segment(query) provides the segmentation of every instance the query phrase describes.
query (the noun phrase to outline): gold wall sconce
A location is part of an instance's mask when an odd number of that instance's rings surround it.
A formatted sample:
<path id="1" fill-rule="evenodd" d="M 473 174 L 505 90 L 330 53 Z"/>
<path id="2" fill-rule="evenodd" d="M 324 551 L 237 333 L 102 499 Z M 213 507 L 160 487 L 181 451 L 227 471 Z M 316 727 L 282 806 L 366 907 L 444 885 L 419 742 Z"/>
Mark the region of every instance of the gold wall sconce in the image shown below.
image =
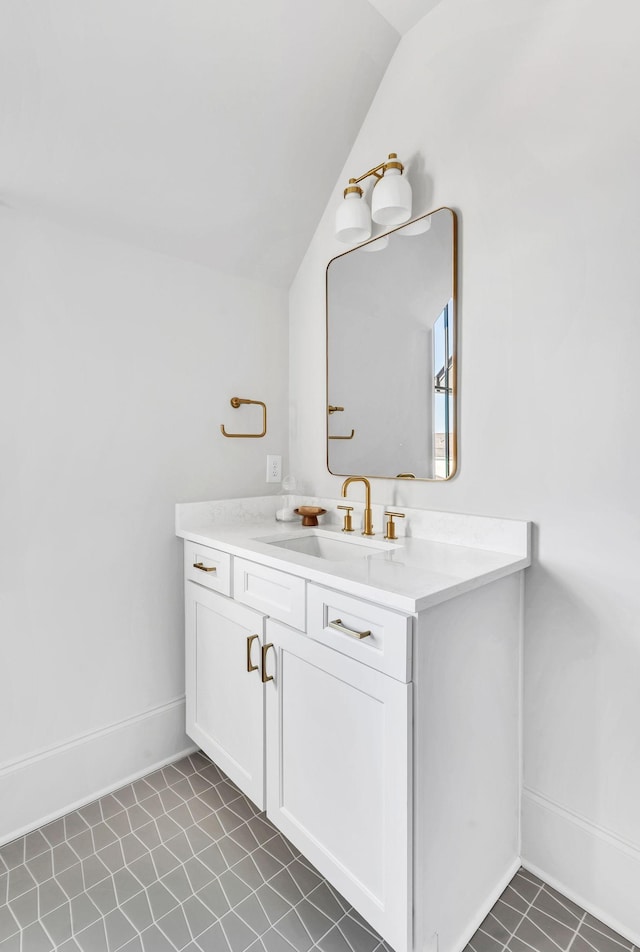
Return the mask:
<path id="1" fill-rule="evenodd" d="M 412 199 L 411 186 L 403 174 L 405 166 L 399 161 L 396 153 L 390 153 L 388 159 L 356 178 L 350 178 L 349 183 L 343 194 L 343 200 L 336 213 L 336 236 L 341 242 L 354 243 L 366 241 L 371 235 L 372 221 L 388 227 L 395 227 L 408 221 L 411 217 Z M 376 179 L 371 196 L 371 211 L 363 196 L 363 190 L 358 183 L 371 176 Z"/>
<path id="2" fill-rule="evenodd" d="M 262 407 L 263 415 L 263 424 L 262 431 L 258 433 L 230 433 L 225 430 L 224 424 L 220 424 L 220 429 L 224 437 L 233 438 L 261 438 L 265 436 L 267 431 L 267 409 L 264 402 L 244 398 L 232 397 L 230 401 L 231 407 L 236 409 L 245 404 L 258 405 Z"/>

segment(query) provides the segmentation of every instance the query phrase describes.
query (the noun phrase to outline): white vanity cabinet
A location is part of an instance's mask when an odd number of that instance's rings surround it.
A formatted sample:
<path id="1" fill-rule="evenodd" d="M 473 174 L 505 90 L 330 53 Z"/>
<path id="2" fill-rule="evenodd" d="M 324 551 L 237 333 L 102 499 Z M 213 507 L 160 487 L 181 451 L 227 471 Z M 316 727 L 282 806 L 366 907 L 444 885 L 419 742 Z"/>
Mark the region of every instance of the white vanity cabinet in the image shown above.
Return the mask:
<path id="1" fill-rule="evenodd" d="M 199 545 L 185 537 L 187 733 L 271 819 L 397 952 L 461 952 L 518 867 L 522 571 L 529 559 L 480 552 L 476 562 L 484 568 L 485 583 L 470 582 L 454 596 L 431 597 L 416 611 L 401 611 L 392 581 L 404 561 L 389 559 L 390 597 L 373 582 L 388 568 L 384 560 L 371 564 L 366 586 L 293 563 L 289 572 L 271 555 L 263 565 L 258 553 L 230 541 L 230 553 Z M 437 548 L 438 569 L 415 587 L 438 584 L 470 570 L 471 550 L 454 546 Z M 419 573 L 420 544 L 406 543 L 407 572 Z"/>

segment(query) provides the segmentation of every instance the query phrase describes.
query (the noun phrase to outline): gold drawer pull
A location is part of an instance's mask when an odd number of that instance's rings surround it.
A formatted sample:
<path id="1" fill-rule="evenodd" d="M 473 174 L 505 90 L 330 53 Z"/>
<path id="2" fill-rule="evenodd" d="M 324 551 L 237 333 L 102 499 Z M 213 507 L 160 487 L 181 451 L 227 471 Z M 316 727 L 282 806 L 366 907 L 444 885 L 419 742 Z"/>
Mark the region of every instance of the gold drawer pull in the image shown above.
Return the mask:
<path id="1" fill-rule="evenodd" d="M 269 649 L 274 647 L 273 643 L 269 643 L 262 646 L 261 653 L 262 669 L 262 673 L 261 678 L 263 684 L 273 680 L 273 675 L 267 676 L 266 673 L 266 656 Z"/>
<path id="2" fill-rule="evenodd" d="M 362 639 L 371 636 L 372 632 L 369 630 L 361 632 L 349 628 L 343 624 L 341 619 L 337 619 L 329 622 L 329 627 L 334 629 L 342 633 L 349 634 L 349 635 L 358 639 Z"/>
<path id="3" fill-rule="evenodd" d="M 201 562 L 192 563 L 194 568 L 205 572 L 216 572 L 218 568 L 214 566 L 210 567 L 207 567 Z"/>
<path id="4" fill-rule="evenodd" d="M 251 650 L 252 644 L 255 640 L 259 640 L 259 635 L 255 634 L 247 637 L 246 657 L 247 671 L 249 673 L 259 670 L 259 666 L 252 663 L 251 656 Z"/>

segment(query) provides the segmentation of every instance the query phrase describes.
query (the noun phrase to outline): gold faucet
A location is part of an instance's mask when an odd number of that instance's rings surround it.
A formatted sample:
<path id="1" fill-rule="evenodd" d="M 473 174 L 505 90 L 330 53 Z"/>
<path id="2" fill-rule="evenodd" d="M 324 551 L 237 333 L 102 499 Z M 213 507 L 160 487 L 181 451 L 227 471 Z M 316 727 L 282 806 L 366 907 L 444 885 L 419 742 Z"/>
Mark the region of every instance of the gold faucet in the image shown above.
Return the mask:
<path id="1" fill-rule="evenodd" d="M 360 476 L 351 476 L 346 479 L 342 486 L 342 497 L 346 498 L 347 494 L 347 490 L 350 484 L 356 482 L 362 482 L 365 487 L 365 496 L 364 527 L 361 535 L 370 536 L 376 535 L 374 534 L 372 522 L 371 495 L 371 487 L 368 479 Z"/>

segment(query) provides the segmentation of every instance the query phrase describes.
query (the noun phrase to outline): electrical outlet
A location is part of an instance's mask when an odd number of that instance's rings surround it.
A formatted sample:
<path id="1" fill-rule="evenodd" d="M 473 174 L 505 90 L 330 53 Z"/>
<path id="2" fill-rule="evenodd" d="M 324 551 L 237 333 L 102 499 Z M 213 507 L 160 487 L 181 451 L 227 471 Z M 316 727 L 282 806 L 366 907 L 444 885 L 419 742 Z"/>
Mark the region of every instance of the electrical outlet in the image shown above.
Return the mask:
<path id="1" fill-rule="evenodd" d="M 277 483 L 281 482 L 282 476 L 282 457 L 279 455 L 267 455 L 266 480 L 267 483 Z"/>

